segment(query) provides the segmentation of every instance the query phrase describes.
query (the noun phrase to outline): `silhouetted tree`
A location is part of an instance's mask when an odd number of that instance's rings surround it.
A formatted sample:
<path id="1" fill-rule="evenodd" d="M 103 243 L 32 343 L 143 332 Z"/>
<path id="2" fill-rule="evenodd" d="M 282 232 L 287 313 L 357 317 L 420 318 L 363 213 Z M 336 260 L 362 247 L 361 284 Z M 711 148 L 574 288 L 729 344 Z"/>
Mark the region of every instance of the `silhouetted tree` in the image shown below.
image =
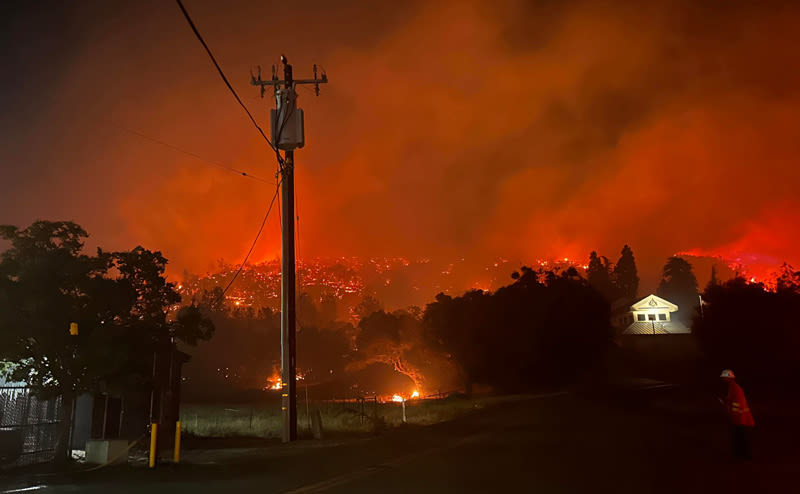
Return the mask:
<path id="1" fill-rule="evenodd" d="M 605 256 L 598 256 L 596 252 L 591 251 L 587 272 L 588 283 L 599 292 L 605 296 L 607 300 L 611 301 L 616 298 L 615 288 L 611 281 L 609 261 Z"/>
<path id="2" fill-rule="evenodd" d="M 347 366 L 348 370 L 359 370 L 375 363 L 389 364 L 396 371 L 404 374 L 414 381 L 415 385 L 421 390 L 425 384 L 425 377 L 418 363 L 411 358 L 416 347 L 422 345 L 422 334 L 420 320 L 406 311 L 400 310 L 390 314 L 381 310 L 373 313 L 361 320 L 359 324 L 359 332 L 356 342 L 357 351 L 353 356 L 353 361 Z"/>
<path id="3" fill-rule="evenodd" d="M 302 331 L 304 329 L 308 327 L 319 327 L 319 312 L 317 307 L 310 295 L 304 291 L 297 299 L 296 308 L 296 314 L 298 329 Z"/>
<path id="4" fill-rule="evenodd" d="M 423 315 L 423 309 L 418 306 L 411 305 L 401 311 L 406 313 L 421 322 Z"/>
<path id="5" fill-rule="evenodd" d="M 194 306 L 178 310 L 174 319 L 167 320 L 167 310 L 177 309 L 180 298 L 171 283 L 167 283 L 163 276 L 166 260 L 161 254 L 138 247 L 128 252 L 107 253 L 98 249 L 96 257 L 82 254 L 83 242 L 88 235 L 84 229 L 72 222 L 37 221 L 24 230 L 11 226 L 0 226 L 0 236 L 12 244 L 0 257 L 0 359 L 8 362 L 2 371 L 16 381 L 24 381 L 39 396 L 62 396 L 62 426 L 56 451 L 57 460 L 66 459 L 66 434 L 73 402 L 76 394 L 100 390 L 122 390 L 141 385 L 150 378 L 149 358 L 156 346 L 171 334 L 190 344 L 210 337 L 215 327 Z M 78 323 L 79 335 L 69 335 L 69 324 Z"/>
<path id="6" fill-rule="evenodd" d="M 690 322 L 699 303 L 698 285 L 690 263 L 679 257 L 669 257 L 663 269 L 662 278 L 658 287 L 657 294 L 661 297 L 679 306 L 679 317 L 686 322 Z"/>
<path id="7" fill-rule="evenodd" d="M 638 294 L 639 279 L 636 265 L 632 249 L 626 244 L 621 251 L 621 255 L 613 271 L 613 279 L 617 292 L 617 296 L 629 299 L 635 299 Z"/>
<path id="8" fill-rule="evenodd" d="M 394 342 L 400 342 L 400 328 L 401 322 L 400 318 L 380 310 L 368 315 L 361 320 L 358 326 L 359 330 L 359 334 L 356 339 L 357 347 L 361 348 L 365 347 L 378 340 L 388 340 Z"/>
<path id="9" fill-rule="evenodd" d="M 711 270 L 710 279 L 705 289 L 706 291 L 710 289 L 710 288 L 718 285 L 719 281 L 717 276 L 717 272 L 716 265 L 712 265 Z"/>
<path id="10" fill-rule="evenodd" d="M 430 345 L 446 355 L 457 365 L 466 393 L 471 395 L 473 384 L 487 378 L 487 361 L 486 354 L 491 351 L 486 345 L 489 335 L 488 319 L 492 316 L 488 308 L 489 295 L 480 290 L 472 290 L 456 298 L 441 293 L 436 296 L 435 301 L 426 307 L 423 320 L 427 340 Z"/>
<path id="11" fill-rule="evenodd" d="M 151 251 L 139 246 L 129 251 L 112 252 L 113 269 L 120 274 L 115 279 L 126 291 L 133 303 L 129 313 L 122 318 L 128 325 L 149 336 L 149 341 L 158 343 L 167 341 L 170 335 L 190 345 L 195 345 L 198 341 L 211 339 L 214 331 L 214 326 L 207 317 L 203 315 L 195 304 L 180 308 L 181 297 L 175 288 L 175 284 L 167 281 L 164 275 L 168 261 L 159 251 Z M 168 321 L 168 313 L 177 308 L 174 319 Z"/>
<path id="12" fill-rule="evenodd" d="M 574 381 L 581 371 L 594 364 L 607 348 L 611 337 L 608 301 L 572 268 L 558 274 L 553 272 L 539 273 L 524 267 L 515 282 L 490 294 L 474 290 L 456 298 L 439 293 L 435 302 L 427 306 L 423 320 L 426 334 L 433 344 L 450 353 L 461 369 L 465 387 L 469 393 L 473 383 L 485 382 L 500 390 L 520 390 L 542 387 L 558 386 Z"/>
<path id="13" fill-rule="evenodd" d="M 319 311 L 322 327 L 329 327 L 335 324 L 337 315 L 337 299 L 334 295 L 328 294 L 323 294 L 320 301 Z"/>
<path id="14" fill-rule="evenodd" d="M 200 299 L 197 304 L 200 308 L 208 313 L 224 313 L 228 310 L 225 304 L 225 297 L 222 287 L 216 286 L 210 290 L 203 290 L 200 295 Z"/>
<path id="15" fill-rule="evenodd" d="M 696 317 L 693 326 L 693 332 L 703 352 L 716 369 L 732 368 L 741 379 L 755 383 L 754 388 L 759 390 L 784 385 L 782 392 L 796 390 L 796 377 L 800 372 L 800 360 L 796 357 L 800 352 L 800 334 L 797 330 L 797 315 L 800 311 L 800 292 L 789 290 L 770 292 L 761 284 L 749 283 L 743 278 L 738 277 L 724 283 L 707 287 L 703 295 L 705 303 L 703 317 Z"/>
<path id="16" fill-rule="evenodd" d="M 383 310 L 382 305 L 379 300 L 367 293 L 354 309 L 354 313 L 358 320 L 359 321 L 376 312 Z"/>
<path id="17" fill-rule="evenodd" d="M 307 327 L 297 336 L 297 362 L 298 368 L 304 375 L 304 382 L 320 383 L 342 373 L 348 360 L 350 352 L 350 347 L 347 337 L 343 331 L 334 331 L 312 327 Z"/>
<path id="18" fill-rule="evenodd" d="M 776 278 L 776 291 L 780 293 L 785 292 L 789 292 L 800 293 L 800 271 L 795 271 L 793 267 L 787 263 L 784 262 L 781 267 L 777 277 Z"/>

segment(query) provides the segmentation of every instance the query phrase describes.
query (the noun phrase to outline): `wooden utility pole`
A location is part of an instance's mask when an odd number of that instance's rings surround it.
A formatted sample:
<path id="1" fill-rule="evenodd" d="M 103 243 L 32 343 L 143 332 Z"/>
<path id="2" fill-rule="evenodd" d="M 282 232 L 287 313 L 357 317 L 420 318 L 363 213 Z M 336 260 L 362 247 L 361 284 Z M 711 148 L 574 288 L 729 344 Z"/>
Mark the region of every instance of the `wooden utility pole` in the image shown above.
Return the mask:
<path id="1" fill-rule="evenodd" d="M 294 206 L 294 149 L 304 147 L 304 133 L 303 110 L 296 107 L 296 84 L 314 84 L 318 96 L 319 84 L 328 82 L 326 74 L 318 78 L 316 64 L 313 69 L 314 79 L 294 80 L 292 72 L 292 67 L 283 54 L 281 60 L 284 71 L 284 79 L 278 79 L 273 65 L 272 80 L 261 80 L 260 67 L 258 76 L 252 76 L 251 84 L 261 88 L 261 96 L 264 96 L 266 86 L 272 86 L 276 102 L 276 109 L 270 111 L 271 137 L 280 164 L 282 221 L 281 315 L 281 321 L 282 403 L 281 408 L 283 417 L 282 442 L 290 442 L 297 439 L 296 331 L 295 211 Z M 283 159 L 278 150 L 284 150 Z"/>

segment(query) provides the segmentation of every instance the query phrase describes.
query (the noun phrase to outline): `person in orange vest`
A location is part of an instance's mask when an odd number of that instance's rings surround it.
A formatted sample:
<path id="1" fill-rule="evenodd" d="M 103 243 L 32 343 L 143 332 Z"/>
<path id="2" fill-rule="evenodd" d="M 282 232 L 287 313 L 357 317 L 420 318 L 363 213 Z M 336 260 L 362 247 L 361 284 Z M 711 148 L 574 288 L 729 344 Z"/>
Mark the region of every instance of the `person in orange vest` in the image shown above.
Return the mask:
<path id="1" fill-rule="evenodd" d="M 736 459 L 751 459 L 750 436 L 755 423 L 744 393 L 742 389 L 735 380 L 735 376 L 733 371 L 729 369 L 724 369 L 720 375 L 721 379 L 727 383 L 728 387 L 727 395 L 723 403 L 726 409 L 731 427 L 731 438 L 733 450 L 733 454 Z"/>

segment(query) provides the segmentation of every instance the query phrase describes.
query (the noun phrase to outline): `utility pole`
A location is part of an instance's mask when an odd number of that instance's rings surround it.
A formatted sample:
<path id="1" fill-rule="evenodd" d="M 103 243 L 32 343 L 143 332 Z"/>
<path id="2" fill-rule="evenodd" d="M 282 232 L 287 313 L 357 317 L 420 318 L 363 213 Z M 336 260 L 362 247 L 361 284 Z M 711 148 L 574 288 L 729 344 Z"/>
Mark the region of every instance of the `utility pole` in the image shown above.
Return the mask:
<path id="1" fill-rule="evenodd" d="M 260 87 L 262 99 L 267 85 L 272 87 L 276 101 L 276 109 L 270 111 L 271 136 L 280 165 L 281 185 L 282 237 L 281 296 L 281 359 L 282 367 L 281 384 L 282 402 L 281 407 L 283 420 L 282 435 L 282 442 L 290 442 L 297 439 L 297 394 L 296 371 L 296 295 L 294 199 L 294 149 L 304 147 L 304 131 L 303 110 L 296 107 L 297 94 L 296 89 L 297 84 L 313 84 L 317 95 L 319 95 L 319 84 L 328 82 L 326 73 L 317 78 L 317 66 L 313 66 L 314 78 L 298 80 L 293 79 L 292 66 L 283 54 L 281 58 L 284 75 L 283 79 L 278 79 L 274 65 L 271 80 L 262 80 L 260 66 L 257 77 L 251 74 L 251 84 Z M 285 151 L 282 159 L 279 150 Z"/>

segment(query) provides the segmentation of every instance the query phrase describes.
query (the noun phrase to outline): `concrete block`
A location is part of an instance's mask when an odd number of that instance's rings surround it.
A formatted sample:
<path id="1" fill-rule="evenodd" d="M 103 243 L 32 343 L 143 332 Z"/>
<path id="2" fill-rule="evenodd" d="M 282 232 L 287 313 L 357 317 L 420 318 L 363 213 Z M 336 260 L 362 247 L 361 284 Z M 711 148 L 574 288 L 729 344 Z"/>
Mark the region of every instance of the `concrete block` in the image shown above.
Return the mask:
<path id="1" fill-rule="evenodd" d="M 87 463 L 99 464 L 103 464 L 111 462 L 116 463 L 127 463 L 128 457 L 126 450 L 128 446 L 128 441 L 124 439 L 113 439 L 103 440 L 91 439 L 86 442 L 86 453 L 85 458 Z"/>

